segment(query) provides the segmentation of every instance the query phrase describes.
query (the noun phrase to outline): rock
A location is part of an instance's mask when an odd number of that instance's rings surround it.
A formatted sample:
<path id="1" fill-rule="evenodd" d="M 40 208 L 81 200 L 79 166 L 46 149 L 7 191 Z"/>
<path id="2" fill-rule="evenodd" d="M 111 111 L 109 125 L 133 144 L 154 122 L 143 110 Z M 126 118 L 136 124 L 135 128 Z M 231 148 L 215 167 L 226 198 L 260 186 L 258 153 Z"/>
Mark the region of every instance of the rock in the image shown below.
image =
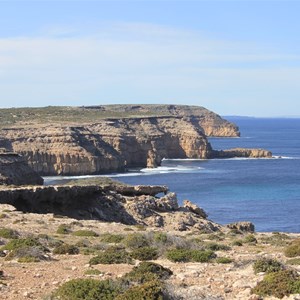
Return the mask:
<path id="1" fill-rule="evenodd" d="M 192 212 L 196 214 L 205 219 L 207 218 L 207 214 L 206 213 L 203 209 L 199 207 L 195 204 L 194 205 L 191 201 L 187 200 L 184 200 L 183 203 L 183 207 Z"/>
<path id="2" fill-rule="evenodd" d="M 0 185 L 43 185 L 43 178 L 40 176 L 28 166 L 27 161 L 22 157 L 18 154 L 14 153 L 1 152 L 0 155 Z"/>
<path id="3" fill-rule="evenodd" d="M 130 186 L 126 185 L 122 185 L 118 186 L 118 184 L 115 188 L 115 190 L 123 195 L 130 196 L 145 195 L 149 195 L 154 196 L 160 193 L 166 194 L 168 191 L 168 187 L 164 186 L 142 185 Z"/>
<path id="4" fill-rule="evenodd" d="M 39 120 L 34 120 L 34 112 L 29 116 L 22 110 L 23 119 L 19 122 L 16 118 L 14 125 L 6 126 L 0 130 L 0 147 L 19 153 L 25 157 L 30 167 L 41 175 L 77 175 L 96 174 L 108 172 L 124 171 L 128 168 L 143 167 L 156 167 L 160 165 L 163 158 L 207 158 L 211 156 L 212 149 L 205 136 L 239 136 L 238 127 L 202 107 L 198 107 L 163 105 L 156 105 L 150 106 L 142 105 L 137 108 L 130 105 L 122 106 L 103 106 L 95 108 L 65 108 L 68 112 L 68 116 L 71 120 L 74 112 L 73 121 L 69 122 L 65 120 L 55 123 L 56 115 L 51 117 L 51 113 L 44 108 L 45 117 L 51 121 L 43 120 L 43 124 L 38 124 Z M 86 117 L 86 122 L 81 123 L 77 117 L 79 113 L 84 119 L 85 114 L 90 114 L 91 110 L 95 120 Z M 105 115 L 115 115 L 115 118 L 105 119 Z M 134 116 L 125 118 L 118 118 L 122 114 Z M 23 120 L 27 118 L 31 123 L 25 124 Z M 39 109 L 39 115 L 43 113 L 43 109 Z M 101 117 L 97 117 L 98 112 Z"/>
<path id="5" fill-rule="evenodd" d="M 234 148 L 236 149 L 220 150 L 213 150 L 211 153 L 211 158 L 232 158 L 236 157 L 255 158 L 271 158 L 272 156 L 272 152 L 262 149 L 254 149 L 238 148 Z"/>
<path id="6" fill-rule="evenodd" d="M 255 227 L 253 223 L 249 222 L 235 222 L 237 223 L 232 223 L 227 225 L 228 228 L 241 231 L 244 232 L 253 232 L 255 231 Z"/>

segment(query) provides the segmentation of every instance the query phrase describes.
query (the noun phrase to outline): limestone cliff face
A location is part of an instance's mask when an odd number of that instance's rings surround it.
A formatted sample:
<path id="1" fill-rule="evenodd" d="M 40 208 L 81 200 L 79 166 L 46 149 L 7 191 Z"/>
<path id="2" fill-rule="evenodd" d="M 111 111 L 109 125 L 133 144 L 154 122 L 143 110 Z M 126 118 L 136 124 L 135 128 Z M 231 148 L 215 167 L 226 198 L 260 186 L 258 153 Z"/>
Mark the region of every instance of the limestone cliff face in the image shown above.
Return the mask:
<path id="1" fill-rule="evenodd" d="M 262 149 L 251 149 L 239 148 L 235 148 L 233 149 L 223 150 L 217 151 L 215 150 L 211 152 L 213 158 L 231 158 L 235 157 L 254 158 L 270 158 L 272 157 L 272 153 L 270 151 Z"/>
<path id="2" fill-rule="evenodd" d="M 93 174 L 116 171 L 122 171 L 130 167 L 155 167 L 160 164 L 163 158 L 208 158 L 212 150 L 210 145 L 198 124 L 193 123 L 180 117 L 150 117 L 146 118 L 112 119 L 102 120 L 95 124 L 90 124 L 83 126 L 65 126 L 49 125 L 45 127 L 41 126 L 27 126 L 22 128 L 18 127 L 2 129 L 0 133 L 0 147 L 5 147 L 24 156 L 32 168 L 41 175 L 68 175 Z"/>
<path id="3" fill-rule="evenodd" d="M 43 179 L 35 172 L 29 167 L 26 160 L 19 155 L 15 153 L 0 153 L 0 185 L 36 185 L 43 184 Z"/>

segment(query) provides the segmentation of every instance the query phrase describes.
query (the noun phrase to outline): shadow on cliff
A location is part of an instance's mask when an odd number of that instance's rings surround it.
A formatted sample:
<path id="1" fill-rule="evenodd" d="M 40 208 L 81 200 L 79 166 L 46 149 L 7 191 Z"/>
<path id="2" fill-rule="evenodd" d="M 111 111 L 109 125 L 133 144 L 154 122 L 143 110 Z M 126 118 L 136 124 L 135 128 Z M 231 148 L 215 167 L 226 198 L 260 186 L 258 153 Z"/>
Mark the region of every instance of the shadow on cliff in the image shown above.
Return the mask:
<path id="1" fill-rule="evenodd" d="M 29 189 L 13 189 L 0 191 L 0 203 L 10 204 L 16 208 L 16 209 L 25 213 L 38 213 L 43 214 L 52 213 L 57 216 L 64 216 L 80 220 L 95 220 L 111 222 L 119 222 L 130 225 L 137 224 L 136 220 L 127 212 L 122 204 L 122 196 L 107 190 L 103 190 L 93 187 L 58 187 L 36 188 L 37 187 Z"/>

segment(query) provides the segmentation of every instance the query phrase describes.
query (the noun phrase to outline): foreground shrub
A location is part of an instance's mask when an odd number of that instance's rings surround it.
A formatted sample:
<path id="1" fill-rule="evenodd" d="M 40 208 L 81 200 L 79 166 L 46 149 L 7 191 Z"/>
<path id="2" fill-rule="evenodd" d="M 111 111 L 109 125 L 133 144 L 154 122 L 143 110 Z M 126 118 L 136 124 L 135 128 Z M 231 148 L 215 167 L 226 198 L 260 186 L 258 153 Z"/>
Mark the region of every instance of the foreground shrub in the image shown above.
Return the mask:
<path id="1" fill-rule="evenodd" d="M 118 234 L 113 234 L 107 233 L 102 235 L 101 236 L 101 242 L 108 243 L 119 243 L 124 239 L 124 235 Z"/>
<path id="2" fill-rule="evenodd" d="M 284 252 L 285 256 L 289 257 L 293 257 L 300 256 L 300 239 L 295 240 L 291 245 L 290 245 L 286 247 Z"/>
<path id="3" fill-rule="evenodd" d="M 244 243 L 255 244 L 257 243 L 257 240 L 253 234 L 250 234 L 246 236 L 243 240 Z"/>
<path id="4" fill-rule="evenodd" d="M 227 251 L 231 249 L 229 246 L 221 244 L 215 243 L 209 243 L 205 245 L 205 248 L 209 250 L 216 251 L 221 251 L 219 250 Z"/>
<path id="5" fill-rule="evenodd" d="M 283 269 L 283 265 L 279 262 L 277 260 L 271 259 L 267 259 L 263 258 L 258 260 L 253 264 L 253 267 L 255 274 L 262 272 L 270 273 L 273 272 L 277 272 Z"/>
<path id="6" fill-rule="evenodd" d="M 102 272 L 97 269 L 90 269 L 86 270 L 84 274 L 87 275 L 97 275 L 104 274 Z"/>
<path id="7" fill-rule="evenodd" d="M 124 242 L 125 246 L 131 249 L 135 249 L 149 246 L 149 243 L 145 235 L 140 233 L 133 233 L 126 236 L 123 242 Z"/>
<path id="8" fill-rule="evenodd" d="M 143 283 L 148 281 L 157 280 L 163 280 L 167 279 L 173 274 L 171 270 L 160 265 L 155 263 L 149 262 L 142 262 L 137 266 L 136 266 L 128 273 L 124 275 L 124 279 L 135 282 L 139 283 Z"/>
<path id="9" fill-rule="evenodd" d="M 163 286 L 161 282 L 157 280 L 152 280 L 140 285 L 131 287 L 124 293 L 117 297 L 116 296 L 116 300 L 143 300 L 141 299 L 148 300 L 162 300 L 164 299 L 163 294 Z"/>
<path id="10" fill-rule="evenodd" d="M 130 263 L 133 261 L 132 260 L 129 254 L 125 250 L 121 249 L 121 250 L 112 249 L 108 249 L 103 252 L 100 253 L 96 256 L 90 259 L 89 263 L 92 265 L 101 264 L 113 264 Z"/>
<path id="11" fill-rule="evenodd" d="M 216 258 L 216 263 L 223 264 L 228 264 L 233 262 L 233 259 L 225 257 L 220 257 Z"/>
<path id="12" fill-rule="evenodd" d="M 32 247 L 34 246 L 41 247 L 41 249 L 45 249 L 46 250 L 43 246 L 37 239 L 33 238 L 25 238 L 21 239 L 13 239 L 9 241 L 6 245 L 1 248 L 4 250 L 14 250 L 19 248 L 28 247 Z"/>
<path id="13" fill-rule="evenodd" d="M 113 282 L 109 280 L 101 280 L 103 281 L 92 279 L 74 279 L 65 283 L 61 286 L 54 292 L 53 296 L 61 300 L 114 300 L 119 293 L 119 290 Z"/>
<path id="14" fill-rule="evenodd" d="M 71 232 L 71 228 L 70 225 L 66 224 L 63 224 L 59 225 L 59 226 L 56 232 L 58 234 L 69 234 Z"/>
<path id="15" fill-rule="evenodd" d="M 95 237 L 100 236 L 97 233 L 91 230 L 76 230 L 78 231 L 74 231 L 72 234 L 72 235 L 77 236 L 91 237 Z"/>
<path id="16" fill-rule="evenodd" d="M 262 296 L 274 296 L 279 298 L 283 298 L 285 296 L 292 294 L 300 293 L 300 279 L 299 275 L 295 272 L 288 270 L 284 270 L 277 272 L 273 272 L 266 275 L 262 281 L 257 284 L 257 286 L 252 289 L 252 293 Z"/>
<path id="17" fill-rule="evenodd" d="M 79 248 L 75 247 L 77 246 L 67 244 L 63 244 L 54 248 L 53 253 L 54 254 L 65 254 L 74 255 L 79 254 Z"/>
<path id="18" fill-rule="evenodd" d="M 8 260 L 14 259 L 18 258 L 18 262 L 38 262 L 42 260 L 46 260 L 47 259 L 44 252 L 43 251 L 40 247 L 36 246 L 25 246 L 23 247 L 14 249 L 7 255 L 5 259 Z"/>
<path id="19" fill-rule="evenodd" d="M 13 239 L 18 238 L 19 235 L 18 232 L 12 229 L 8 228 L 0 228 L 0 237 L 8 239 Z"/>
<path id="20" fill-rule="evenodd" d="M 143 261 L 148 260 L 154 260 L 158 258 L 158 253 L 156 248 L 150 247 L 141 247 L 143 248 L 139 248 L 132 251 L 131 254 L 130 254 L 132 258 Z"/>
<path id="21" fill-rule="evenodd" d="M 200 250 L 180 249 L 171 249 L 166 252 L 166 256 L 170 261 L 177 262 L 191 262 L 189 261 L 198 262 L 208 262 L 214 258 L 216 258 L 216 256 L 214 252 L 210 250 Z"/>
<path id="22" fill-rule="evenodd" d="M 300 258 L 293 258 L 295 259 L 291 259 L 286 262 L 287 264 L 292 265 L 300 265 Z"/>
<path id="23" fill-rule="evenodd" d="M 162 243 L 163 244 L 167 243 L 168 239 L 168 237 L 166 233 L 162 232 L 155 232 L 153 236 L 153 240 L 158 243 Z"/>

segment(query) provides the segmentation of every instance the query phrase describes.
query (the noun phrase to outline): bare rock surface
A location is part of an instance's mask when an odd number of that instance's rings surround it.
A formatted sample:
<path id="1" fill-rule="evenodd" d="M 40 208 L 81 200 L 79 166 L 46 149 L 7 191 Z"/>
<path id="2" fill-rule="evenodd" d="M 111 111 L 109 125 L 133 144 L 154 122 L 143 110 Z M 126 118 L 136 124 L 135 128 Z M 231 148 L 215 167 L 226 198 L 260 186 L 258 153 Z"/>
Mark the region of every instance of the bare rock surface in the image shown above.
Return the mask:
<path id="1" fill-rule="evenodd" d="M 19 153 L 27 159 L 30 166 L 41 175 L 64 175 L 97 174 L 106 172 L 123 171 L 132 167 L 156 167 L 160 165 L 163 158 L 207 158 L 212 156 L 212 149 L 205 136 L 239 136 L 238 128 L 233 124 L 223 119 L 216 114 L 202 107 L 196 107 L 168 105 L 113 105 L 109 106 L 78 107 L 26 109 L 0 109 L 0 147 Z"/>
<path id="2" fill-rule="evenodd" d="M 28 166 L 27 161 L 19 155 L 15 153 L 0 152 L 0 185 L 30 185 L 30 184 L 34 185 L 43 184 L 43 178 L 40 176 Z"/>

